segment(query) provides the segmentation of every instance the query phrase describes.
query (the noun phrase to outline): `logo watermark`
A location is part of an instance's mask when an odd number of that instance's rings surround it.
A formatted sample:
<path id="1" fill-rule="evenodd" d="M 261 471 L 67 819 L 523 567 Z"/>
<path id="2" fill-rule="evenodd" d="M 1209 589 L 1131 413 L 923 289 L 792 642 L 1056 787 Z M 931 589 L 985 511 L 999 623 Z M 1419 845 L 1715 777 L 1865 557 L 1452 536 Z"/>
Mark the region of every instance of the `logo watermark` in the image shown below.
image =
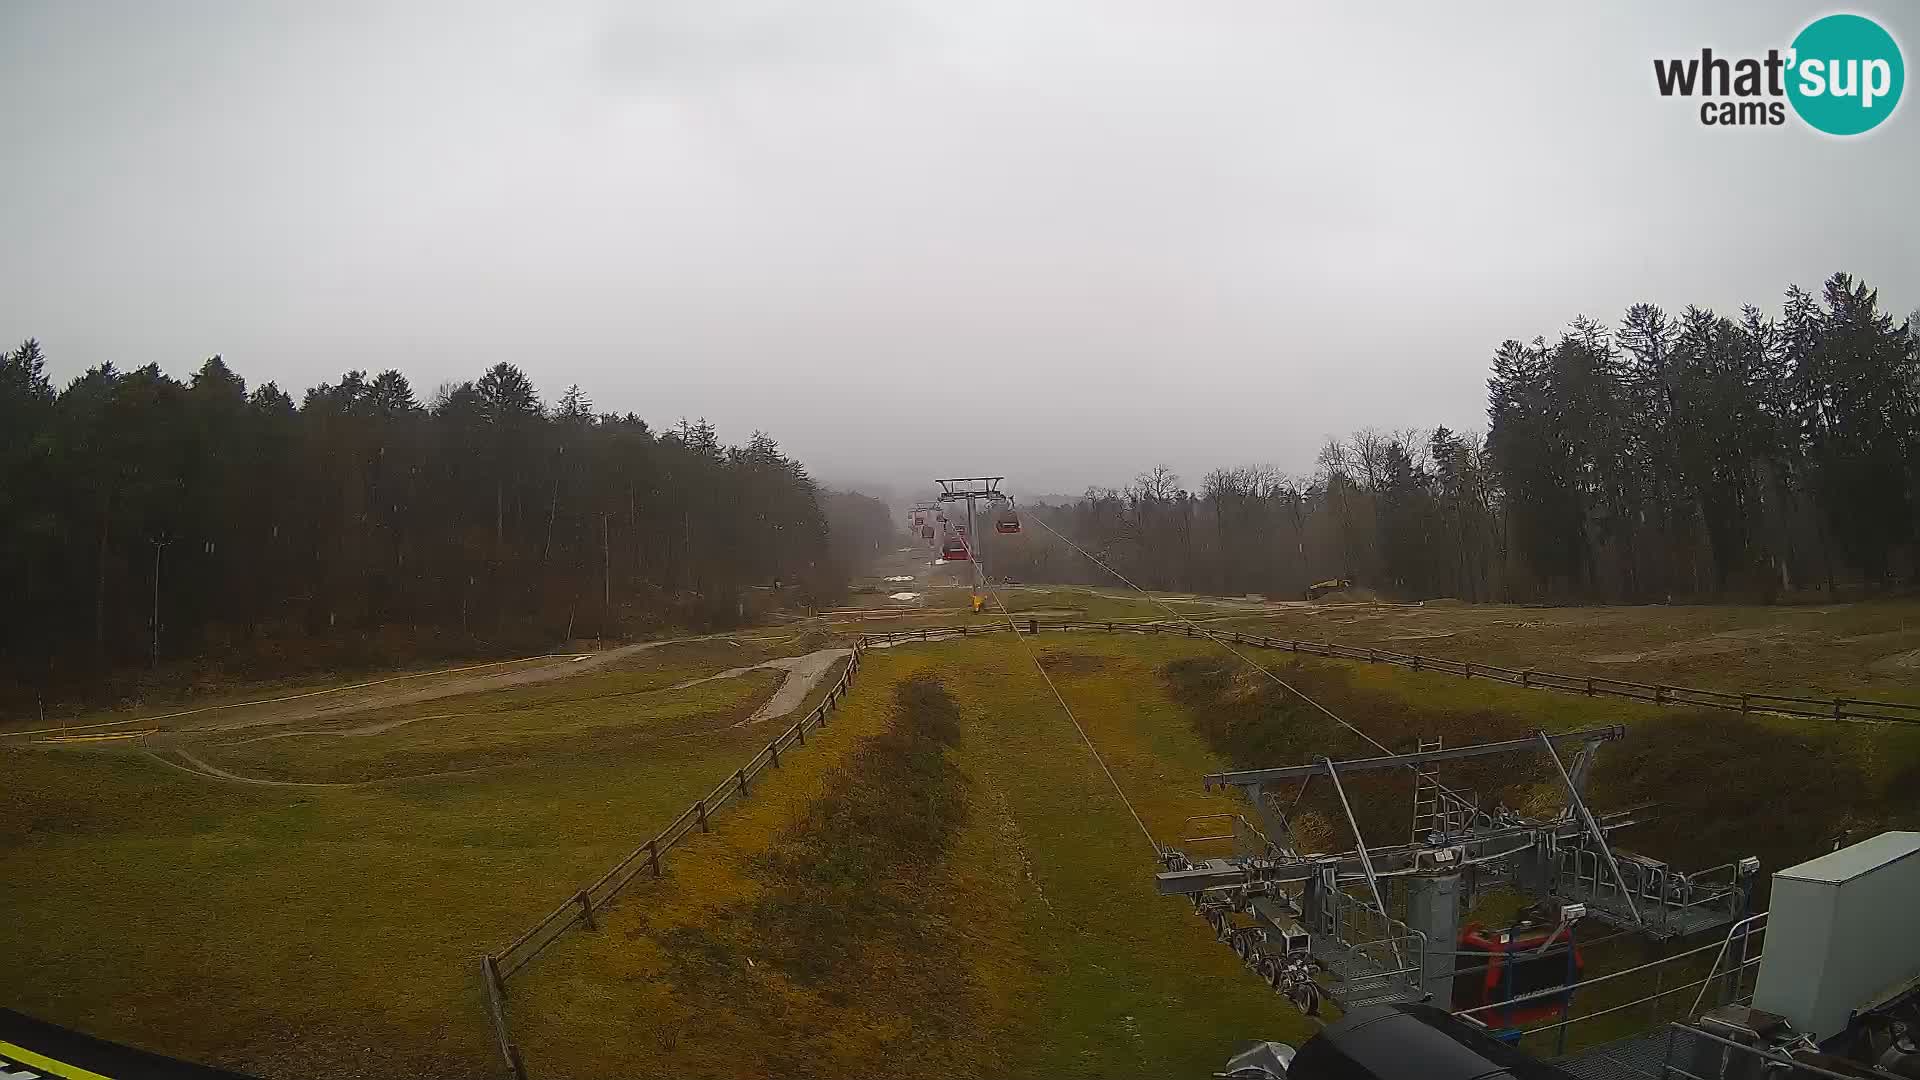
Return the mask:
<path id="1" fill-rule="evenodd" d="M 1656 87 L 1662 97 L 1700 98 L 1699 121 L 1706 126 L 1777 126 L 1785 124 L 1788 108 L 1811 128 L 1830 135 L 1849 136 L 1868 132 L 1883 123 L 1895 111 L 1904 90 L 1904 61 L 1898 44 L 1889 32 L 1873 20 L 1856 14 L 1833 14 L 1814 21 L 1801 30 L 1786 49 L 1769 49 L 1763 57 L 1724 57 L 1705 47 L 1698 57 L 1653 60 Z"/>

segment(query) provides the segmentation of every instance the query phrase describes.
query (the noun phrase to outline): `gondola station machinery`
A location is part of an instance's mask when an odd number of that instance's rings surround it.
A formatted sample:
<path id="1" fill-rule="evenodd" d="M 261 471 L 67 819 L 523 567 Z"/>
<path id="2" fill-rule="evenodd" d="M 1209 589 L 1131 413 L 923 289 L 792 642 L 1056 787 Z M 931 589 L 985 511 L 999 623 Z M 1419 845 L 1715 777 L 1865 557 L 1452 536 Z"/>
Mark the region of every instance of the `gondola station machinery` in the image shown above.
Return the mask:
<path id="1" fill-rule="evenodd" d="M 1627 735 L 1617 726 L 1453 748 L 1432 741 L 1409 753 L 1212 774 L 1205 784 L 1240 790 L 1253 812 L 1192 819 L 1190 845 L 1231 844 L 1232 854 L 1206 857 L 1164 848 L 1156 885 L 1163 894 L 1184 896 L 1248 968 L 1310 1017 L 1342 1014 L 1299 1048 L 1263 1041 L 1235 1056 L 1220 1075 L 1250 1080 L 1461 1080 L 1502 1077 L 1596 1080 L 1752 1080 L 1806 1077 L 1920 1080 L 1920 932 L 1920 833 L 1888 832 L 1774 874 L 1771 912 L 1754 913 L 1759 862 L 1750 858 L 1690 874 L 1612 846 L 1611 835 L 1638 820 L 1645 807 L 1598 813 L 1586 804 L 1587 783 L 1602 747 Z M 1522 754 L 1544 758 L 1563 799 L 1557 813 L 1525 815 L 1447 785 L 1442 770 L 1451 762 Z M 1412 780 L 1412 829 L 1405 841 L 1374 845 L 1362 836 L 1347 790 L 1353 776 L 1398 771 Z M 1645 1015 L 1678 987 L 1687 1018 L 1572 1054 L 1565 1054 L 1567 1029 L 1594 1015 Z M 1573 1001 L 1587 986 L 1674 961 L 1691 962 L 1688 980 L 1627 1004 L 1574 1014 Z M 1314 784 L 1325 785 L 1355 846 L 1333 855 L 1300 851 L 1290 818 Z M 1675 955 L 1637 968 L 1595 975 L 1584 972 L 1580 941 L 1597 927 L 1611 936 L 1635 935 Z M 1464 920 L 1481 889 L 1516 891 L 1531 902 L 1514 924 L 1495 928 Z"/>

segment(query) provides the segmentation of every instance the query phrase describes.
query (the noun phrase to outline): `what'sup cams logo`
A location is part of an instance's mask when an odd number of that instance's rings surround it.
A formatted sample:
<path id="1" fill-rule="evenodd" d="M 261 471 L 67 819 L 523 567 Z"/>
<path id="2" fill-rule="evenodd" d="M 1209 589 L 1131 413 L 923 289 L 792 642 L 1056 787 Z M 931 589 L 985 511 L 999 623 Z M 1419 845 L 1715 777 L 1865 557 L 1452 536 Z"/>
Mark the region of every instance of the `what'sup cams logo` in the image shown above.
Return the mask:
<path id="1" fill-rule="evenodd" d="M 1801 30 L 1786 50 L 1769 49 L 1764 58 L 1726 58 L 1704 47 L 1698 57 L 1653 60 L 1656 85 L 1662 97 L 1700 98 L 1699 119 L 1706 126 L 1776 126 L 1786 123 L 1787 105 L 1809 126 L 1828 135 L 1849 136 L 1868 132 L 1883 123 L 1896 109 L 1904 87 L 1904 65 L 1900 48 L 1890 33 L 1871 19 L 1853 14 L 1834 14 L 1816 20 Z"/>

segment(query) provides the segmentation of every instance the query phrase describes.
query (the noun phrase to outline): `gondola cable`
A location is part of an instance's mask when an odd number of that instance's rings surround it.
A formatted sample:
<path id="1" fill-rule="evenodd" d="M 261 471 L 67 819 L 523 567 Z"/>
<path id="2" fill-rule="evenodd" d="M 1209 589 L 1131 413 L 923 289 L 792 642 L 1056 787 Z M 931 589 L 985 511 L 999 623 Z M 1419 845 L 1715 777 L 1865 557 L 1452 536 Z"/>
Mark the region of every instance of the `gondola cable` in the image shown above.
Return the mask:
<path id="1" fill-rule="evenodd" d="M 1229 642 L 1163 602 L 1120 572 L 1055 529 L 1029 507 L 1025 516 L 1172 616 L 1198 632 L 1315 709 L 1386 755 L 1391 755 L 1392 751 L 1356 726 L 1336 714 L 1312 697 L 1233 647 Z M 1472 802 L 1429 776 L 1435 787 L 1465 805 L 1472 806 Z"/>
<path id="2" fill-rule="evenodd" d="M 1015 640 L 1019 643 L 1087 747 L 1095 763 L 1100 769 L 1152 848 L 1156 859 L 1161 855 L 1161 849 L 1102 756 L 1040 660 L 1038 655 L 1021 637 L 1020 630 L 1009 609 L 982 572 L 971 548 L 971 537 L 962 540 L 966 548 L 966 556 L 972 568 L 975 582 L 988 593 L 1007 622 Z"/>

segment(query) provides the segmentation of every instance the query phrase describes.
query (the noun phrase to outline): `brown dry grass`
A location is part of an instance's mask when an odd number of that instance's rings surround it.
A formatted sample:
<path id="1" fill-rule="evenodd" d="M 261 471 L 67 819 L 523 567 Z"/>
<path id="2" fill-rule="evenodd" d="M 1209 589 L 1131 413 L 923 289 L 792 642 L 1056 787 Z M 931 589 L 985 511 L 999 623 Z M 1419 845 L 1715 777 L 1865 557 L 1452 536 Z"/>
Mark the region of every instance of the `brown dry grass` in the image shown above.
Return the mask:
<path id="1" fill-rule="evenodd" d="M 1221 624 L 1276 636 L 1322 640 L 1508 666 L 1719 689 L 1875 697 L 1920 702 L 1920 683 L 1898 660 L 1920 646 L 1920 599 L 1812 606 L 1731 606 L 1529 607 L 1436 602 L 1423 605 L 1298 605 Z"/>

